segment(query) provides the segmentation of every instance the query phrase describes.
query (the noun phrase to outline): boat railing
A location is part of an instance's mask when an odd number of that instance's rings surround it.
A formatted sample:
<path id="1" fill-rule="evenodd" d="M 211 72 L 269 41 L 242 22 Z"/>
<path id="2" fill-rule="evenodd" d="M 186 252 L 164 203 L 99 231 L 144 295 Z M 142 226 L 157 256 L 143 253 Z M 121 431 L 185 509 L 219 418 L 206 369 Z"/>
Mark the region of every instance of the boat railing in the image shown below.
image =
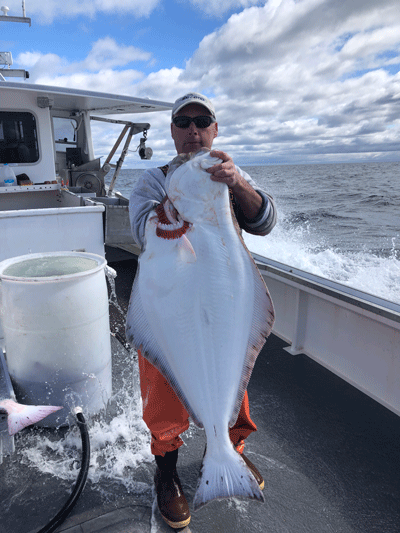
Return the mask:
<path id="1" fill-rule="evenodd" d="M 327 279 L 294 268 L 253 253 L 259 269 L 268 287 L 275 306 L 276 319 L 273 331 L 276 335 L 289 343 L 287 351 L 293 355 L 304 354 L 313 359 L 373 398 L 400 416 L 400 323 L 400 305 L 378 297 Z"/>

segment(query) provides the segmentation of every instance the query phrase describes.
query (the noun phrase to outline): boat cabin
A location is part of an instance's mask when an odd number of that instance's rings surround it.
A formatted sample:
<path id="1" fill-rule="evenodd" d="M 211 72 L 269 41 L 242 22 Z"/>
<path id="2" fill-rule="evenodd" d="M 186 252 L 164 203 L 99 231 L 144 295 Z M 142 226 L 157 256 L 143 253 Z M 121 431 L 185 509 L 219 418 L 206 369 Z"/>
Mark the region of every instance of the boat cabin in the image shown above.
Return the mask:
<path id="1" fill-rule="evenodd" d="M 129 251 L 135 250 L 129 227 L 128 210 L 128 201 L 111 193 L 133 136 L 141 132 L 139 154 L 142 159 L 150 159 L 152 152 L 145 144 L 150 124 L 109 118 L 109 115 L 116 115 L 170 110 L 172 106 L 168 103 L 136 98 L 69 89 L 12 82 L 0 82 L 1 95 L 0 108 L 0 165 L 7 163 L 16 175 L 17 185 L 0 188 L 0 260 L 27 253 L 63 250 L 83 250 L 104 255 L 104 243 L 116 251 L 127 247 Z M 105 161 L 95 157 L 93 146 L 91 124 L 93 120 L 121 124 L 122 131 Z M 125 143 L 117 163 L 111 164 L 112 158 L 124 139 Z M 105 176 L 113 171 L 110 188 L 105 187 Z"/>

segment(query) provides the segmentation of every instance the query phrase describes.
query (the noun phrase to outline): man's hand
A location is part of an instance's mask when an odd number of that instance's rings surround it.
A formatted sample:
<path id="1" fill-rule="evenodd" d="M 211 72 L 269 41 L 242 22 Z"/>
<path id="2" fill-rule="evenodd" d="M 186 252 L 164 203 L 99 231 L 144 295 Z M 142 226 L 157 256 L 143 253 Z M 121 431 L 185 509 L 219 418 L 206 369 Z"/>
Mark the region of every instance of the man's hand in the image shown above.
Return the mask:
<path id="1" fill-rule="evenodd" d="M 250 220 L 255 218 L 258 214 L 262 205 L 262 198 L 253 188 L 237 171 L 234 163 L 231 157 L 223 151 L 216 150 L 212 150 L 209 156 L 215 157 L 223 161 L 206 170 L 211 174 L 211 180 L 226 183 L 231 190 L 236 200 L 240 206 L 246 218 Z"/>
<path id="2" fill-rule="evenodd" d="M 226 183 L 232 190 L 236 187 L 241 180 L 245 181 L 236 170 L 235 164 L 230 156 L 224 152 L 216 150 L 212 150 L 209 156 L 217 158 L 222 160 L 222 162 L 215 165 L 206 170 L 211 174 L 211 180 Z"/>

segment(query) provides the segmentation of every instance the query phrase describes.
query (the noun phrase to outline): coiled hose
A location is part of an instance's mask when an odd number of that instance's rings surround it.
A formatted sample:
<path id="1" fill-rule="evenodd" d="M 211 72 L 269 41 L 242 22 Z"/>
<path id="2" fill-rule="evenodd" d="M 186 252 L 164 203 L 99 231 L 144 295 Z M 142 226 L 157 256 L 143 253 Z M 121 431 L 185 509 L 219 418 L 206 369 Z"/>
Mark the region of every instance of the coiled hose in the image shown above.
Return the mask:
<path id="1" fill-rule="evenodd" d="M 90 442 L 86 422 L 80 408 L 76 408 L 75 413 L 81 436 L 82 446 L 82 451 L 81 466 L 79 474 L 73 490 L 68 500 L 62 508 L 49 523 L 36 533 L 52 533 L 62 524 L 76 503 L 85 485 L 87 479 L 90 461 Z"/>

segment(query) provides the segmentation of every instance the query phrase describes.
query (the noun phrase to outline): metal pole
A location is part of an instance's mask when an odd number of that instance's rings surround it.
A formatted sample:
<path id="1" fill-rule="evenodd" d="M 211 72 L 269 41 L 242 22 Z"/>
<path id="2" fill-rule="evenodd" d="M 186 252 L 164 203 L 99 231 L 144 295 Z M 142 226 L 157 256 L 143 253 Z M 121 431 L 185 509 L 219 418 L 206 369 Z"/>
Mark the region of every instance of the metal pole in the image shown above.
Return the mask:
<path id="1" fill-rule="evenodd" d="M 119 146 L 129 127 L 129 125 L 125 125 L 121 133 L 113 147 L 104 163 L 105 164 L 110 162 L 112 158 Z"/>
<path id="2" fill-rule="evenodd" d="M 114 186 L 119 173 L 126 155 L 128 151 L 129 145 L 133 136 L 136 132 L 136 124 L 132 125 L 129 132 L 123 149 L 119 160 L 118 160 L 114 175 L 111 181 L 108 192 L 108 196 L 111 197 Z"/>

